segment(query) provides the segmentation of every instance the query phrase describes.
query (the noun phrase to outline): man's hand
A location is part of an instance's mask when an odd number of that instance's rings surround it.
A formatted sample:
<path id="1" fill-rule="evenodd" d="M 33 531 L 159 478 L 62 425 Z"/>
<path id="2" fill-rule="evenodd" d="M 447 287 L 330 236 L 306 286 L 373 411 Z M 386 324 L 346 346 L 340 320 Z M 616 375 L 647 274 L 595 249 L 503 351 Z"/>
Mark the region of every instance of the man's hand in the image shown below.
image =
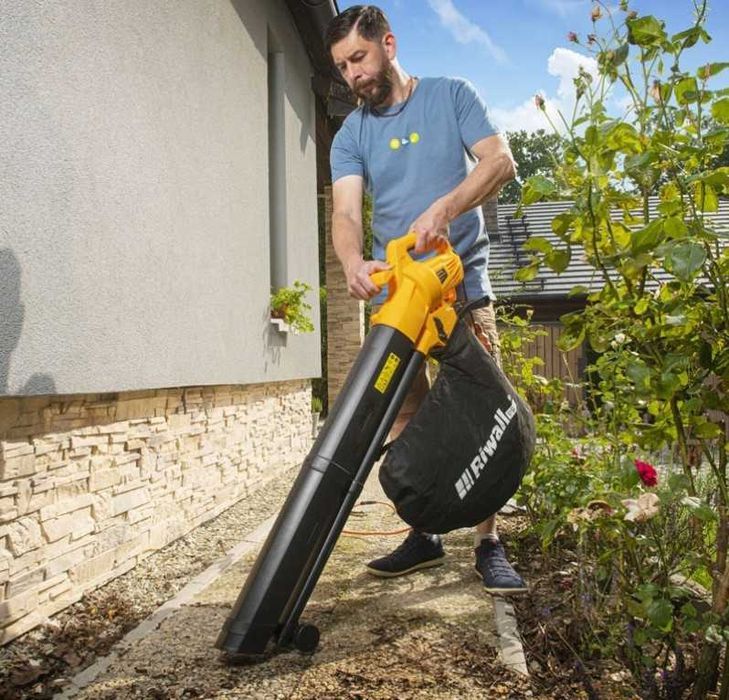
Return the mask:
<path id="1" fill-rule="evenodd" d="M 367 300 L 379 293 L 380 289 L 371 279 L 370 276 L 373 272 L 390 269 L 389 265 L 383 261 L 377 260 L 364 260 L 359 258 L 346 265 L 344 269 L 347 280 L 349 295 L 357 299 Z"/>
<path id="2" fill-rule="evenodd" d="M 415 232 L 416 236 L 415 253 L 422 253 L 433 249 L 440 240 L 447 239 L 448 235 L 448 224 L 450 220 L 445 202 L 442 198 L 437 200 L 411 224 L 410 230 Z"/>

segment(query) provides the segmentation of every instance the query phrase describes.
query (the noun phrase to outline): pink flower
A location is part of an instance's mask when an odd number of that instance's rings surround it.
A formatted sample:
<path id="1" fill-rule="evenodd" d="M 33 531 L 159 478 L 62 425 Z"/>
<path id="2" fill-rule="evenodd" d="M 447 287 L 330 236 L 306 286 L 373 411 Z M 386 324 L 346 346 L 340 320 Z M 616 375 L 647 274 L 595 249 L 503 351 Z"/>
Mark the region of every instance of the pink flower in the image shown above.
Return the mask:
<path id="1" fill-rule="evenodd" d="M 626 507 L 627 512 L 623 520 L 640 523 L 647 521 L 659 513 L 659 497 L 654 493 L 646 493 L 640 495 L 638 499 L 625 499 L 621 501 L 622 505 Z"/>
<path id="2" fill-rule="evenodd" d="M 578 43 L 578 36 L 574 31 L 570 31 L 569 33 L 568 31 L 567 37 L 568 41 L 575 43 Z"/>
<path id="3" fill-rule="evenodd" d="M 543 97 L 541 95 L 537 94 L 534 98 L 534 102 L 537 108 L 544 110 L 545 106 L 545 101 Z"/>
<path id="4" fill-rule="evenodd" d="M 636 469 L 642 482 L 645 486 L 652 487 L 657 485 L 658 481 L 658 476 L 655 467 L 649 463 L 641 461 L 636 459 L 634 462 Z"/>

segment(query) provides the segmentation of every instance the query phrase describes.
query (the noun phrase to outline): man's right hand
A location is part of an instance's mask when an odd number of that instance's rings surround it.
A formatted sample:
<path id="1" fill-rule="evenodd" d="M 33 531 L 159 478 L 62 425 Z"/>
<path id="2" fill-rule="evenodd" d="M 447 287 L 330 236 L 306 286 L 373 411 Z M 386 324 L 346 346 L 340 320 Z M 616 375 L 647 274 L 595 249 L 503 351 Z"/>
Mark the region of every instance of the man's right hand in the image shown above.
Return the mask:
<path id="1" fill-rule="evenodd" d="M 364 260 L 360 258 L 345 267 L 345 273 L 347 281 L 349 294 L 356 299 L 363 300 L 367 300 L 379 293 L 380 289 L 371 279 L 370 275 L 376 271 L 389 270 L 390 266 L 383 261 L 377 260 Z"/>

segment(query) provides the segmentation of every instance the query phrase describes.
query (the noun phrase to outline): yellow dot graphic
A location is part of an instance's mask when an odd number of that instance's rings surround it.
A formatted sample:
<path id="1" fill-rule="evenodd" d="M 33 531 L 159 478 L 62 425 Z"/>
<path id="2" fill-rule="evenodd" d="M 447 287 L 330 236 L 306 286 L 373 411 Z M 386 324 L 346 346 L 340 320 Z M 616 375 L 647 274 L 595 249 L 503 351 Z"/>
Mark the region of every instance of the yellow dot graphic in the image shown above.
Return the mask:
<path id="1" fill-rule="evenodd" d="M 409 138 L 410 142 L 414 144 L 419 142 L 420 138 L 420 136 L 418 132 L 414 132 L 410 134 Z"/>
<path id="2" fill-rule="evenodd" d="M 396 150 L 400 148 L 400 140 L 396 138 L 392 138 L 389 143 L 390 147 L 392 150 Z"/>

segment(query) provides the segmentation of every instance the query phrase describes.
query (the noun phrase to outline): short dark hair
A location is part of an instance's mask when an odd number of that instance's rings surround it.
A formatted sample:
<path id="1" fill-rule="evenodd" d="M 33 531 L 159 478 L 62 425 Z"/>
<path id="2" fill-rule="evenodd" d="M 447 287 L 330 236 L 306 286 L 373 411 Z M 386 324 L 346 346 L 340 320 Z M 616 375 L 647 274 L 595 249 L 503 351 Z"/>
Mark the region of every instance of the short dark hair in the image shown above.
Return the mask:
<path id="1" fill-rule="evenodd" d="M 327 27 L 324 38 L 327 51 L 330 52 L 333 45 L 345 38 L 355 26 L 359 35 L 363 38 L 371 41 L 380 39 L 392 29 L 387 18 L 381 9 L 373 5 L 355 5 L 334 17 Z"/>

